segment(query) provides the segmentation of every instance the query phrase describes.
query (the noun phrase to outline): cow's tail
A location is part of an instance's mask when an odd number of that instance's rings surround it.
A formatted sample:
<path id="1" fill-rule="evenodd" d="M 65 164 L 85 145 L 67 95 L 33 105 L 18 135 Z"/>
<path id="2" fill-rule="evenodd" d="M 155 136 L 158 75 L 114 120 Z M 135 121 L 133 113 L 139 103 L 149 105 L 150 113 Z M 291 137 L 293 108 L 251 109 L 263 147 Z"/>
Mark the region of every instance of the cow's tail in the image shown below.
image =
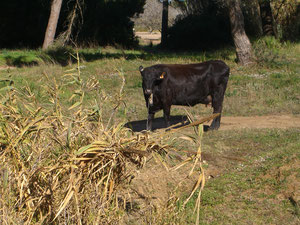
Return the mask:
<path id="1" fill-rule="evenodd" d="M 229 78 L 230 72 L 230 67 L 229 66 L 225 64 L 226 66 L 224 74 L 224 79 L 226 80 L 226 84 Z"/>
<path id="2" fill-rule="evenodd" d="M 226 63 L 225 66 L 226 64 L 225 75 L 227 77 L 229 77 L 230 73 L 230 68 Z"/>

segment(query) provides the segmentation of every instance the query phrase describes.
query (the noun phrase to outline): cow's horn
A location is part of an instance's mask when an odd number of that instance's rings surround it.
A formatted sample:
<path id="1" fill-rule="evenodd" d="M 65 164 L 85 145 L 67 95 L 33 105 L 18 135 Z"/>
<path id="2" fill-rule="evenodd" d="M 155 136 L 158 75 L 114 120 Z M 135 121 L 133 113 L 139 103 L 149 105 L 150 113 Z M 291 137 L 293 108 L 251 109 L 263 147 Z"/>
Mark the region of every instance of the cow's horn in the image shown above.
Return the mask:
<path id="1" fill-rule="evenodd" d="M 140 72 L 143 72 L 144 69 L 143 66 L 140 66 L 139 69 Z"/>
<path id="2" fill-rule="evenodd" d="M 166 72 L 164 72 L 160 75 L 160 79 L 164 79 L 164 75 L 165 77 Z"/>

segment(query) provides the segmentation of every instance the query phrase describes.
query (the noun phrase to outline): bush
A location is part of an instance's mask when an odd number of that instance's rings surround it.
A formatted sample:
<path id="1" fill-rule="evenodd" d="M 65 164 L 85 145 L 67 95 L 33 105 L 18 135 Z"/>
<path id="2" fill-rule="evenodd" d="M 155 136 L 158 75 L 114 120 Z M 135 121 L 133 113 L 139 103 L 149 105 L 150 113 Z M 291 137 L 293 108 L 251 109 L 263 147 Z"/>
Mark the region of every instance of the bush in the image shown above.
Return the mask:
<path id="1" fill-rule="evenodd" d="M 190 15 L 183 18 L 178 19 L 173 26 L 169 29 L 168 44 L 168 48 L 185 49 L 190 49 L 207 50 L 219 48 L 232 43 L 231 39 L 230 26 L 229 21 L 220 15 Z"/>
<path id="2" fill-rule="evenodd" d="M 267 36 L 256 41 L 253 45 L 253 50 L 256 58 L 259 65 L 264 65 L 270 67 L 281 67 L 283 63 L 288 63 L 287 60 L 283 54 L 280 54 L 280 49 L 282 49 L 283 44 L 277 39 L 276 38 L 271 36 Z"/>
<path id="3" fill-rule="evenodd" d="M 68 46 L 63 46 L 65 47 L 59 46 L 55 46 L 51 47 L 41 54 L 41 58 L 46 62 L 51 61 L 49 62 L 57 63 L 63 66 L 70 64 L 76 60 L 72 57 L 72 55 L 76 55 L 75 51 L 70 47 Z"/>

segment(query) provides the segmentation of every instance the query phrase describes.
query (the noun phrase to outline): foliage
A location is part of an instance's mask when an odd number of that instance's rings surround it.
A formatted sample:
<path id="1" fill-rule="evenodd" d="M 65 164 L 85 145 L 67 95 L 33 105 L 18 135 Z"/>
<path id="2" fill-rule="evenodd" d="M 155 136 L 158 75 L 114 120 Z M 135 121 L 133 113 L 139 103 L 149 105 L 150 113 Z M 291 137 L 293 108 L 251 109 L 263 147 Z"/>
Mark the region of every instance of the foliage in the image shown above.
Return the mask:
<path id="1" fill-rule="evenodd" d="M 268 36 L 255 41 L 253 45 L 253 50 L 257 60 L 258 65 L 267 65 L 275 67 L 279 67 L 283 65 L 280 64 L 286 61 L 286 60 L 283 55 L 279 53 L 280 48 L 282 48 L 282 43 L 274 37 Z"/>
<path id="2" fill-rule="evenodd" d="M 257 38 L 262 36 L 263 32 L 262 27 L 262 21 L 260 9 L 259 5 L 258 0 L 252 1 L 245 1 L 241 0 L 241 5 L 244 17 L 245 29 L 246 32 L 249 37 L 253 37 Z"/>
<path id="3" fill-rule="evenodd" d="M 295 0 L 285 0 L 281 1 L 273 1 L 274 18 L 276 22 L 277 28 L 279 38 L 285 40 L 298 41 L 300 36 L 300 6 L 299 1 Z"/>
<path id="4" fill-rule="evenodd" d="M 63 66 L 65 66 L 72 63 L 73 62 L 75 62 L 74 58 L 70 55 L 75 55 L 74 49 L 70 47 L 64 46 L 66 47 L 59 46 L 55 46 L 55 45 L 50 47 L 45 51 L 41 52 L 41 59 L 42 57 L 45 62 L 50 62 L 57 63 Z"/>
<path id="5" fill-rule="evenodd" d="M 188 49 L 207 50 L 216 49 L 222 47 L 226 45 L 231 44 L 231 37 L 229 21 L 225 20 L 223 16 L 212 14 L 206 14 L 202 15 L 191 15 L 178 19 L 173 26 L 169 29 L 168 38 L 168 44 L 169 48 L 174 49 Z"/>
<path id="6" fill-rule="evenodd" d="M 34 47 L 41 46 L 43 41 L 47 25 L 48 19 L 50 12 L 50 1 L 30 0 L 32 1 L 20 0 L 12 0 L 10 1 L 0 1 L 0 28 L 1 32 L 0 39 L 0 48 L 7 48 Z"/>
<path id="7" fill-rule="evenodd" d="M 162 3 L 158 0 L 147 0 L 145 5 L 143 14 L 137 15 L 133 20 L 135 24 L 135 29 L 139 31 L 146 31 L 146 30 L 151 32 L 156 30 L 161 30 Z M 168 15 L 168 23 L 170 27 L 174 22 L 176 18 L 180 13 L 179 9 L 174 7 L 174 4 L 170 3 L 172 4 L 169 4 Z"/>
<path id="8" fill-rule="evenodd" d="M 125 0 L 109 1 L 103 0 L 99 1 L 95 0 L 85 0 L 84 18 L 84 22 L 79 32 L 78 39 L 79 43 L 86 44 L 90 43 L 94 44 L 105 45 L 119 45 L 126 47 L 137 45 L 137 41 L 134 37 L 133 30 L 133 22 L 129 19 L 133 16 L 142 12 L 146 0 Z"/>
<path id="9" fill-rule="evenodd" d="M 187 1 L 179 2 L 177 1 L 178 6 L 181 8 L 185 16 L 190 15 L 200 15 L 208 11 L 209 10 L 210 12 L 212 8 L 225 8 L 226 6 L 226 0 L 189 0 Z"/>
<path id="10" fill-rule="evenodd" d="M 81 21 L 76 21 L 71 34 L 73 40 L 83 45 L 93 44 L 108 45 L 119 45 L 127 47 L 135 45 L 138 42 L 134 39 L 133 28 L 133 24 L 130 20 L 131 17 L 142 12 L 145 0 L 119 0 L 115 1 L 111 0 L 84 0 L 82 9 L 76 13 L 81 13 L 82 17 Z M 2 21 L 0 25 L 1 34 L 0 41 L 0 48 L 31 47 L 40 47 L 42 44 L 47 25 L 50 12 L 50 1 L 43 1 L 35 0 L 31 1 L 21 0 L 12 0 L 10 1 L 1 1 L 0 6 L 0 20 Z M 63 3 L 57 29 L 56 38 L 67 29 L 69 16 L 78 0 L 63 1 Z"/>
<path id="11" fill-rule="evenodd" d="M 174 49 L 192 49 L 203 50 L 216 49 L 232 43 L 231 33 L 230 29 L 230 25 L 227 13 L 225 6 L 222 1 L 217 0 L 211 1 L 201 0 L 203 1 L 189 1 L 184 4 L 180 3 L 183 13 L 184 14 L 177 18 L 173 26 L 169 28 L 168 35 L 168 44 L 169 48 Z"/>

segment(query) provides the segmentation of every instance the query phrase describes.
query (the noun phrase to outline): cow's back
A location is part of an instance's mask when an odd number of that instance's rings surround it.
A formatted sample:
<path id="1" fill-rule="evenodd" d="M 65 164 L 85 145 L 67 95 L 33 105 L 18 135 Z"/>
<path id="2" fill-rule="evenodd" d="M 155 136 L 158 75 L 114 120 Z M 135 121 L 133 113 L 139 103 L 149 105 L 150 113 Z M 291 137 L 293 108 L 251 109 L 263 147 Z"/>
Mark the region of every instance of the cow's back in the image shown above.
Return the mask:
<path id="1" fill-rule="evenodd" d="M 225 63 L 221 61 L 216 60 L 214 61 L 208 61 L 203 63 L 189 64 L 166 64 L 156 65 L 163 71 L 167 73 L 167 78 L 162 82 L 160 90 L 162 98 L 170 99 L 166 101 L 171 101 L 173 105 L 194 105 L 200 103 L 206 104 L 207 95 L 211 95 L 214 89 L 218 85 L 223 82 L 224 79 L 228 79 L 229 71 L 229 67 Z"/>

